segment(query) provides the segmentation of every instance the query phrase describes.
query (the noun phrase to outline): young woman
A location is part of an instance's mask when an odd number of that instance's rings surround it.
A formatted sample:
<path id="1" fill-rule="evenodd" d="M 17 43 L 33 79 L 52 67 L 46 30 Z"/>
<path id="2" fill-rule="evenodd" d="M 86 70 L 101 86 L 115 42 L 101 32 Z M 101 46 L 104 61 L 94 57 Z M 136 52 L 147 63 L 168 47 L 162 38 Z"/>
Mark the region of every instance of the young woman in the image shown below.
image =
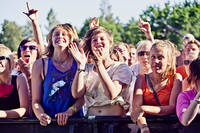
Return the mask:
<path id="1" fill-rule="evenodd" d="M 18 118 L 22 117 L 26 115 L 27 116 L 29 112 L 29 103 L 28 86 L 26 77 L 22 74 L 13 76 L 11 74 L 12 69 L 14 66 L 14 61 L 12 55 L 11 57 L 12 54 L 9 48 L 5 46 L 1 45 L 0 48 L 0 118 Z"/>
<path id="2" fill-rule="evenodd" d="M 188 78 L 187 79 L 190 86 L 192 86 L 192 88 L 190 90 L 183 92 L 180 93 L 177 100 L 176 111 L 178 117 L 180 122 L 185 126 L 187 126 L 193 121 L 197 114 L 199 114 L 200 96 L 200 70 L 199 72 L 200 64 L 200 59 L 198 56 L 198 58 L 192 61 L 189 67 L 189 69 L 190 73 Z"/>
<path id="3" fill-rule="evenodd" d="M 127 64 L 115 62 L 110 58 L 110 49 L 113 43 L 113 39 L 111 33 L 104 28 L 99 26 L 96 26 L 88 31 L 85 36 L 85 45 L 84 49 L 79 50 L 75 44 L 71 45 L 70 50 L 76 61 L 78 65 L 78 70 L 76 73 L 75 78 L 72 85 L 72 95 L 76 98 L 82 97 L 84 94 L 86 105 L 88 110 L 87 112 L 87 116 L 93 115 L 96 116 L 121 116 L 125 115 L 125 110 L 123 107 L 128 101 L 127 97 L 128 89 L 130 85 L 132 77 L 132 73 Z M 86 65 L 87 61 L 86 55 L 90 54 L 90 57 L 94 60 L 93 64 Z M 84 50 L 86 53 L 85 55 Z"/>
<path id="4" fill-rule="evenodd" d="M 51 122 L 51 118 L 57 118 L 57 123 L 60 125 L 65 125 L 69 117 L 73 115 L 78 116 L 82 116 L 82 111 L 78 111 L 82 106 L 85 102 L 81 98 L 77 100 L 72 97 L 71 90 L 71 85 L 75 75 L 77 68 L 76 62 L 73 58 L 69 52 L 69 45 L 79 38 L 77 35 L 74 28 L 69 24 L 64 24 L 62 25 L 58 25 L 52 29 L 48 35 L 48 45 L 47 58 L 43 58 L 36 61 L 33 66 L 32 85 L 32 105 L 34 112 L 36 116 L 40 121 L 41 125 L 45 126 Z"/>
<path id="5" fill-rule="evenodd" d="M 137 123 L 142 132 L 149 132 L 149 129 L 146 121 L 145 114 L 149 114 L 153 115 L 162 116 L 170 114 L 175 113 L 176 99 L 178 94 L 181 90 L 181 83 L 182 77 L 178 74 L 175 73 L 175 54 L 176 52 L 174 46 L 175 45 L 168 41 L 163 41 L 159 40 L 161 41 L 156 41 L 153 45 L 150 51 L 150 63 L 152 71 L 151 73 L 143 75 L 138 76 L 135 86 L 135 93 L 133 99 L 133 110 L 131 116 L 132 120 Z"/>

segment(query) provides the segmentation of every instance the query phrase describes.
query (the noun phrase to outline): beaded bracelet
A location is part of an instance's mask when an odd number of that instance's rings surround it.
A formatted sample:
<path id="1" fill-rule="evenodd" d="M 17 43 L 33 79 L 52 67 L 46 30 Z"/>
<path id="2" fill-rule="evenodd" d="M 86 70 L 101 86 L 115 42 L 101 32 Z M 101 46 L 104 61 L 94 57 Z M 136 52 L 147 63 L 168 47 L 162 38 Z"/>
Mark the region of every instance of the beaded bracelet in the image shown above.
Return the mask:
<path id="1" fill-rule="evenodd" d="M 77 108 L 74 106 L 70 106 L 72 107 L 68 108 L 75 112 L 77 112 Z"/>

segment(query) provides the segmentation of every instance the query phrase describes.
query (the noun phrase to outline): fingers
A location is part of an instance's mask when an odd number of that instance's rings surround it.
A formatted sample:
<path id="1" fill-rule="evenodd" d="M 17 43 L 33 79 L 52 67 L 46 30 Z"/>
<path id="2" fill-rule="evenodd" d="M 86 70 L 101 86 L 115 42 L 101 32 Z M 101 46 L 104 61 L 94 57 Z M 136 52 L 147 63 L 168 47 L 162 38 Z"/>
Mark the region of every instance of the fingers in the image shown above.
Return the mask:
<path id="1" fill-rule="evenodd" d="M 28 2 L 26 2 L 27 7 L 28 11 L 30 10 Z"/>
<path id="2" fill-rule="evenodd" d="M 57 120 L 58 125 L 62 126 L 66 125 L 68 118 L 69 117 L 67 113 L 59 113 L 54 116 L 58 119 Z"/>

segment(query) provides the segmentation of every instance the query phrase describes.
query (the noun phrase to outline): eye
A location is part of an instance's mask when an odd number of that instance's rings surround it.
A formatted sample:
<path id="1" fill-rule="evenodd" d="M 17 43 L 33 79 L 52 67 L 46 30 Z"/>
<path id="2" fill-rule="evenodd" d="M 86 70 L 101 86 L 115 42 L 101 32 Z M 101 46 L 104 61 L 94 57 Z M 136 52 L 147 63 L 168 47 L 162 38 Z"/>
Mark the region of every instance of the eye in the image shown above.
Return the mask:
<path id="1" fill-rule="evenodd" d="M 103 37 L 100 38 L 102 42 L 104 39 Z"/>
<path id="2" fill-rule="evenodd" d="M 159 58 L 157 59 L 161 60 L 165 57 L 161 55 L 157 57 Z"/>
<path id="3" fill-rule="evenodd" d="M 155 56 L 151 56 L 151 59 L 155 59 L 156 57 Z"/>

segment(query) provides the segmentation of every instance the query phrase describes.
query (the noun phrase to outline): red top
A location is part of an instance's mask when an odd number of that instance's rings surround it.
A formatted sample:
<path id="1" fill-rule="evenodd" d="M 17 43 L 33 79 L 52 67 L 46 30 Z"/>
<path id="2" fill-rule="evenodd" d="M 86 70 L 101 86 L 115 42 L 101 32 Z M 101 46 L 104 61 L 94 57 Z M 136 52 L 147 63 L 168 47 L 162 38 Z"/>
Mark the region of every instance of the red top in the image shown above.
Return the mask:
<path id="1" fill-rule="evenodd" d="M 161 89 L 157 92 L 157 94 L 160 104 L 163 106 L 169 105 L 169 102 L 171 91 L 173 87 L 173 76 L 171 76 L 167 82 L 167 84 Z M 152 88 L 147 88 L 147 85 L 145 81 L 145 77 L 146 76 L 142 75 L 142 83 L 143 97 L 143 101 L 144 105 L 156 105 L 156 106 L 158 105 L 156 101 L 156 98 L 155 98 L 153 93 L 151 89 Z"/>

